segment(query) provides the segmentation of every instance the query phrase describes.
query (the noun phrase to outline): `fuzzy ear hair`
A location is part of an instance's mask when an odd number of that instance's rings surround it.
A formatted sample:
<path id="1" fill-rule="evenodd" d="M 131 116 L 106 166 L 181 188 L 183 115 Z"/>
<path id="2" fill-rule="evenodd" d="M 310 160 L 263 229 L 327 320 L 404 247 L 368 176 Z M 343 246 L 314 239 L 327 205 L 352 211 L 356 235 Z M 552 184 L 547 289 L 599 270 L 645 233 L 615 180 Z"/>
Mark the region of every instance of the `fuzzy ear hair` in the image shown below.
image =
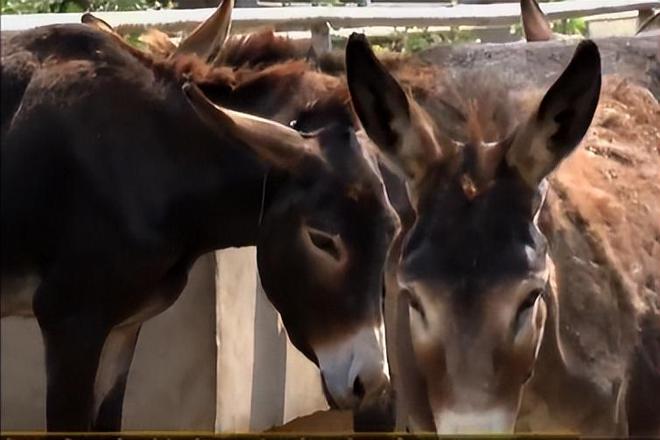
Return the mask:
<path id="1" fill-rule="evenodd" d="M 593 118 L 599 99 L 601 84 L 601 64 L 599 51 L 595 43 L 589 40 L 585 40 L 579 43 L 571 61 L 560 77 L 551 87 L 543 98 L 538 108 L 529 121 L 518 128 L 505 158 L 509 167 L 515 169 L 530 186 L 536 187 L 541 180 L 556 168 L 560 162 L 574 150 L 587 132 Z"/>
<path id="2" fill-rule="evenodd" d="M 403 172 L 409 180 L 416 182 L 422 178 L 429 163 L 439 156 L 440 150 L 435 137 L 435 126 L 423 110 L 404 91 L 398 82 L 384 67 L 373 53 L 365 36 L 354 33 L 349 38 L 346 49 L 346 68 L 347 80 L 354 109 L 366 132 L 387 158 Z"/>
<path id="3" fill-rule="evenodd" d="M 165 58 L 170 56 L 177 51 L 177 47 L 169 38 L 167 34 L 155 28 L 150 28 L 138 37 L 139 41 L 145 44 L 148 48 L 150 53 L 159 55 Z"/>

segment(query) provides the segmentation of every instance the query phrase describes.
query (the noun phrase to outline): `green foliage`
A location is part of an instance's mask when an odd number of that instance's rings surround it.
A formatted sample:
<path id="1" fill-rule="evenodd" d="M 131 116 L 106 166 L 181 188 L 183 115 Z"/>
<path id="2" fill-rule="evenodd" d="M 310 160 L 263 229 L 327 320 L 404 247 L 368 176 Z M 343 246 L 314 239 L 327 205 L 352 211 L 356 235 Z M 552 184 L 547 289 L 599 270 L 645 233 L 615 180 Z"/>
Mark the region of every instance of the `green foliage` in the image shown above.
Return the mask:
<path id="1" fill-rule="evenodd" d="M 146 51 L 148 50 L 148 48 L 140 39 L 140 35 L 141 37 L 142 33 L 138 31 L 139 32 L 135 32 L 129 33 L 124 35 L 125 40 L 130 44 L 136 48 Z"/>
<path id="2" fill-rule="evenodd" d="M 168 8 L 173 6 L 172 0 L 62 0 L 0 0 L 0 12 L 3 14 L 19 14 L 38 13 L 61 12 L 105 11 L 134 10 L 153 9 Z"/>
<path id="3" fill-rule="evenodd" d="M 470 42 L 476 41 L 476 39 L 470 31 L 452 27 L 449 31 L 436 31 L 432 32 L 425 28 L 421 29 L 407 29 L 402 32 L 398 31 L 388 37 L 389 43 L 381 44 L 383 48 L 395 51 L 407 53 L 414 53 L 419 52 L 439 44 L 450 44 Z"/>
<path id="4" fill-rule="evenodd" d="M 572 19 L 562 20 L 560 22 L 556 22 L 553 28 L 555 32 L 557 32 L 568 35 L 581 35 L 585 36 L 587 32 L 587 26 L 585 20 L 581 18 L 576 18 Z"/>
<path id="5" fill-rule="evenodd" d="M 586 21 L 582 18 L 574 18 L 570 19 L 558 20 L 550 22 L 553 32 L 566 35 L 578 35 L 587 36 L 587 26 Z M 517 35 L 523 39 L 522 24 L 514 24 L 511 29 L 511 33 Z"/>

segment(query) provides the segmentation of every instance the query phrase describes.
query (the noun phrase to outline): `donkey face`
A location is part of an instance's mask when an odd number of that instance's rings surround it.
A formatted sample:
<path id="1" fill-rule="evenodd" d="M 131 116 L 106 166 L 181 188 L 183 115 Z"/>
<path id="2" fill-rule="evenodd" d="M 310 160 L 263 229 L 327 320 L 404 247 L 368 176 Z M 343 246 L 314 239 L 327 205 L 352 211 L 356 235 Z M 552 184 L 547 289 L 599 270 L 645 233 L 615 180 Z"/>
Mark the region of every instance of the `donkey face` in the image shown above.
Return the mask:
<path id="1" fill-rule="evenodd" d="M 547 93 L 532 116 L 501 141 L 485 144 L 477 133 L 469 134 L 460 142 L 449 138 L 380 65 L 371 52 L 365 39 L 354 35 L 347 46 L 347 75 L 355 109 L 370 136 L 406 177 L 417 218 L 403 247 L 398 277 L 409 299 L 410 332 L 418 369 L 427 388 L 427 397 L 436 427 L 439 433 L 512 431 L 524 384 L 531 375 L 541 342 L 546 316 L 546 306 L 542 298 L 548 275 L 545 239 L 534 223 L 544 196 L 544 178 L 574 149 L 586 132 L 597 105 L 600 88 L 600 61 L 597 47 L 590 40 L 580 44 L 569 66 Z"/>
<path id="2" fill-rule="evenodd" d="M 374 398 L 381 399 L 389 384 L 389 374 L 386 356 L 382 313 L 383 271 L 385 259 L 395 232 L 396 223 L 375 167 L 366 156 L 353 130 L 349 126 L 335 125 L 318 132 L 318 156 L 311 156 L 295 170 L 271 203 L 262 223 L 258 245 L 258 260 L 262 283 L 269 297 L 280 313 L 293 344 L 319 366 L 328 402 L 339 408 L 356 408 L 369 405 Z"/>
<path id="3" fill-rule="evenodd" d="M 466 193 L 465 183 L 458 177 L 437 176 L 433 185 L 434 191 L 420 200 L 418 221 L 411 232 L 403 252 L 399 276 L 410 297 L 411 334 L 419 368 L 424 373 L 437 430 L 441 432 L 460 432 L 464 430 L 495 431 L 512 430 L 522 386 L 531 375 L 541 341 L 546 315 L 545 305 L 541 298 L 547 279 L 546 252 L 545 240 L 533 221 L 535 211 L 540 205 L 541 194 L 533 191 L 516 175 L 498 177 L 484 193 L 477 195 Z"/>
<path id="4" fill-rule="evenodd" d="M 294 345 L 319 366 L 328 402 L 337 408 L 358 410 L 358 414 L 382 414 L 379 409 L 389 410 L 390 390 L 382 314 L 383 270 L 390 243 L 396 231 L 397 221 L 388 201 L 374 161 L 367 153 L 353 129 L 353 121 L 343 102 L 333 111 L 304 113 L 296 122 L 296 130 L 268 121 L 217 108 L 207 100 L 195 86 L 188 85 L 187 93 L 198 113 L 225 136 L 236 138 L 249 146 L 270 169 L 264 179 L 263 212 L 257 240 L 257 256 L 261 280 L 268 297 L 281 315 L 289 336 Z M 356 429 L 368 429 L 373 421 L 358 416 Z M 385 429 L 381 424 L 373 428 Z"/>

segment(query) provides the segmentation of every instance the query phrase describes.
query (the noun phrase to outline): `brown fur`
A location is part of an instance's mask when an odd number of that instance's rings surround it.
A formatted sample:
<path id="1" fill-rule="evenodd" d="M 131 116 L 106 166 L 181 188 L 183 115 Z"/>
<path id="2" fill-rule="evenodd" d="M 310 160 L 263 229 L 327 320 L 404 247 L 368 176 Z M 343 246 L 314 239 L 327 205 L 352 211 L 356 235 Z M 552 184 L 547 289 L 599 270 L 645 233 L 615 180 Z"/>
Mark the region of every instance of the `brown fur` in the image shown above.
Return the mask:
<path id="1" fill-rule="evenodd" d="M 286 62 L 261 71 L 210 67 L 194 56 L 168 60 L 142 53 L 100 31 L 81 25 L 57 25 L 30 30 L 10 40 L 12 51 L 2 58 L 3 276 L 37 270 L 44 277 L 33 306 L 47 345 L 48 379 L 47 428 L 56 431 L 120 430 L 124 381 L 129 367 L 126 363 L 108 393 L 98 396 L 93 392 L 98 356 L 106 335 L 114 327 L 129 320 L 138 324 L 149 317 L 140 310 L 146 304 L 163 304 L 161 311 L 174 301 L 185 284 L 187 270 L 198 255 L 217 248 L 249 244 L 258 246 L 260 276 L 265 290 L 280 312 L 293 343 L 314 362 L 326 363 L 314 354 L 318 342 L 339 340 L 334 331 L 349 332 L 361 325 L 373 326 L 381 316 L 382 267 L 395 226 L 379 177 L 352 127 L 344 125 L 351 112 L 338 78 L 324 77 L 301 61 Z M 234 130 L 227 133 L 201 117 L 198 100 L 191 104 L 183 84 L 193 80 L 221 105 L 283 122 L 301 119 L 311 127 L 327 128 L 312 138 L 288 133 L 303 140 L 306 157 L 293 169 L 259 161 L 247 136 Z M 355 429 L 388 429 L 390 406 L 388 378 L 382 373 L 382 356 L 368 373 L 360 373 L 363 387 L 355 388 L 325 383 L 328 394 L 339 407 L 355 407 Z M 330 253 L 313 242 L 306 221 L 315 226 L 331 224 L 338 237 L 356 237 L 353 241 L 343 240 L 335 246 L 351 256 L 344 264 L 329 263 Z M 325 304 L 307 307 L 290 295 L 298 290 Z M 72 273 L 67 267 L 78 259 L 95 268 Z M 281 259 L 282 251 L 304 253 L 305 258 Z M 314 272 L 308 288 L 300 282 L 307 270 Z M 333 283 L 323 283 L 316 270 L 332 275 Z M 279 270 L 274 265 L 292 263 L 291 269 Z M 322 259 L 320 265 L 308 259 L 312 253 Z M 36 179 L 22 179 L 27 168 Z M 93 403 L 100 403 L 99 414 L 92 414 Z M 319 320 L 307 313 L 320 310 Z"/>
<path id="2" fill-rule="evenodd" d="M 560 211 L 547 210 L 569 221 L 589 238 L 597 266 L 619 278 L 622 290 L 613 304 L 631 312 L 630 321 L 621 324 L 631 326 L 619 344 L 627 350 L 634 346 L 637 316 L 658 300 L 660 284 L 660 196 L 660 106 L 648 91 L 620 78 L 608 77 L 605 83 L 595 120 L 582 145 L 553 175 L 550 182 L 563 206 Z M 506 137 L 537 100 L 534 93 L 513 95 L 503 84 L 478 78 L 479 74 L 469 74 L 459 77 L 439 80 L 433 91 L 421 89 L 412 93 L 420 101 L 441 129 L 447 131 L 452 138 L 463 141 L 474 139 L 492 141 Z M 584 359 L 596 357 L 597 345 L 605 342 L 594 341 L 581 344 L 586 351 L 581 355 Z M 602 283 L 610 277 L 593 276 L 590 285 L 595 289 L 603 289 Z M 552 237 L 554 219 L 546 217 L 547 234 Z M 612 330 L 611 322 L 600 318 L 604 330 Z M 577 315 L 570 322 L 580 321 Z"/>
<path id="3" fill-rule="evenodd" d="M 265 66 L 285 61 L 307 58 L 311 45 L 310 40 L 296 40 L 276 35 L 272 29 L 266 29 L 245 35 L 232 36 L 228 39 L 222 49 L 218 64 L 236 67 L 247 66 Z"/>
<path id="4" fill-rule="evenodd" d="M 549 179 L 551 187 L 542 216 L 542 229 L 550 244 L 550 254 L 555 264 L 553 292 L 557 302 L 548 306 L 550 314 L 534 379 L 527 385 L 518 430 L 547 431 L 568 430 L 583 433 L 613 435 L 625 432 L 625 395 L 627 377 L 637 373 L 631 369 L 633 356 L 653 358 L 654 344 L 640 343 L 639 330 L 642 315 L 646 314 L 658 300 L 658 286 L 660 280 L 660 177 L 660 109 L 656 100 L 645 90 L 621 79 L 608 78 L 602 91 L 599 111 L 580 148 L 561 165 Z M 409 95 L 418 101 L 435 122 L 437 129 L 449 138 L 468 144 L 458 159 L 469 171 L 474 172 L 476 163 L 468 159 L 473 149 L 479 157 L 480 143 L 506 140 L 518 124 L 528 119 L 539 101 L 536 93 L 518 92 L 489 72 L 450 72 L 430 68 L 427 78 L 393 72 Z M 436 258 L 425 270 L 442 266 Z M 451 168 L 442 172 L 454 175 L 463 171 Z M 422 190 L 432 195 L 434 190 L 427 187 Z M 442 223 L 442 219 L 433 219 L 432 225 Z M 413 236 L 408 243 L 415 242 L 421 236 Z M 643 398 L 629 395 L 632 400 Z"/>
<path id="5" fill-rule="evenodd" d="M 639 329 L 644 315 L 656 316 L 660 299 L 660 143 L 660 106 L 648 91 L 620 78 L 608 77 L 605 82 L 595 120 L 580 148 L 568 158 L 550 178 L 551 188 L 542 217 L 542 228 L 551 245 L 551 254 L 556 266 L 560 322 L 560 342 L 567 357 L 569 374 L 581 379 L 608 397 L 606 402 L 593 395 L 585 398 L 583 388 L 547 381 L 547 376 L 539 372 L 526 394 L 518 430 L 556 430 L 558 424 L 582 432 L 611 433 L 599 417 L 610 418 L 596 410 L 611 407 L 616 399 L 616 392 L 635 371 L 631 370 L 634 356 L 657 357 L 652 344 L 641 345 Z M 537 100 L 536 93 L 513 93 L 493 79 L 478 79 L 479 74 L 469 73 L 464 76 L 437 79 L 433 88 L 412 90 L 439 127 L 455 139 L 492 141 L 506 137 Z M 575 411 L 569 419 L 549 414 L 545 424 L 526 420 L 539 405 L 566 406 L 567 402 L 575 402 Z M 539 403 L 543 382 L 562 387 L 558 401 Z"/>
<path id="6" fill-rule="evenodd" d="M 551 179 L 551 189 L 543 219 L 543 229 L 551 244 L 551 252 L 561 278 L 557 280 L 561 324 L 560 335 L 567 358 L 569 371 L 588 380 L 602 390 L 614 390 L 626 381 L 630 373 L 633 351 L 639 342 L 639 328 L 642 315 L 654 311 L 652 304 L 658 304 L 660 288 L 660 199 L 660 107 L 647 91 L 619 78 L 610 78 L 606 81 L 595 122 L 580 148 L 558 169 Z M 570 396 L 570 388 L 562 399 L 584 402 L 579 396 Z M 575 428 L 587 429 L 595 421 L 587 417 L 581 421 L 587 425 Z"/>
<path id="7" fill-rule="evenodd" d="M 176 45 L 172 42 L 167 34 L 157 29 L 153 28 L 148 30 L 139 36 L 139 41 L 146 45 L 148 52 L 157 56 L 168 57 L 176 51 Z"/>

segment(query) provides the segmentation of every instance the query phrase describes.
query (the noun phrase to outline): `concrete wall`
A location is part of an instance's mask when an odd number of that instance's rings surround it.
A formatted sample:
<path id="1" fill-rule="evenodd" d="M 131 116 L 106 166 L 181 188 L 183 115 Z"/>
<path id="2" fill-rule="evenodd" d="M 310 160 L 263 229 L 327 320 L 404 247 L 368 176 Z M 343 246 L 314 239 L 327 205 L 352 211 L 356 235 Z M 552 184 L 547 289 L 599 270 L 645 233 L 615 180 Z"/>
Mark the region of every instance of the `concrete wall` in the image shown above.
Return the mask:
<path id="1" fill-rule="evenodd" d="M 254 247 L 222 251 L 204 256 L 194 266 L 187 286 L 179 299 L 172 307 L 143 326 L 128 384 L 124 410 L 124 430 L 191 430 L 236 432 L 263 430 L 326 407 L 317 369 L 290 345 L 277 314 L 265 297 L 258 281 Z M 45 425 L 45 372 L 41 337 L 35 319 L 6 318 L 1 321 L 1 362 L 0 369 L 1 430 L 42 430 Z"/>

